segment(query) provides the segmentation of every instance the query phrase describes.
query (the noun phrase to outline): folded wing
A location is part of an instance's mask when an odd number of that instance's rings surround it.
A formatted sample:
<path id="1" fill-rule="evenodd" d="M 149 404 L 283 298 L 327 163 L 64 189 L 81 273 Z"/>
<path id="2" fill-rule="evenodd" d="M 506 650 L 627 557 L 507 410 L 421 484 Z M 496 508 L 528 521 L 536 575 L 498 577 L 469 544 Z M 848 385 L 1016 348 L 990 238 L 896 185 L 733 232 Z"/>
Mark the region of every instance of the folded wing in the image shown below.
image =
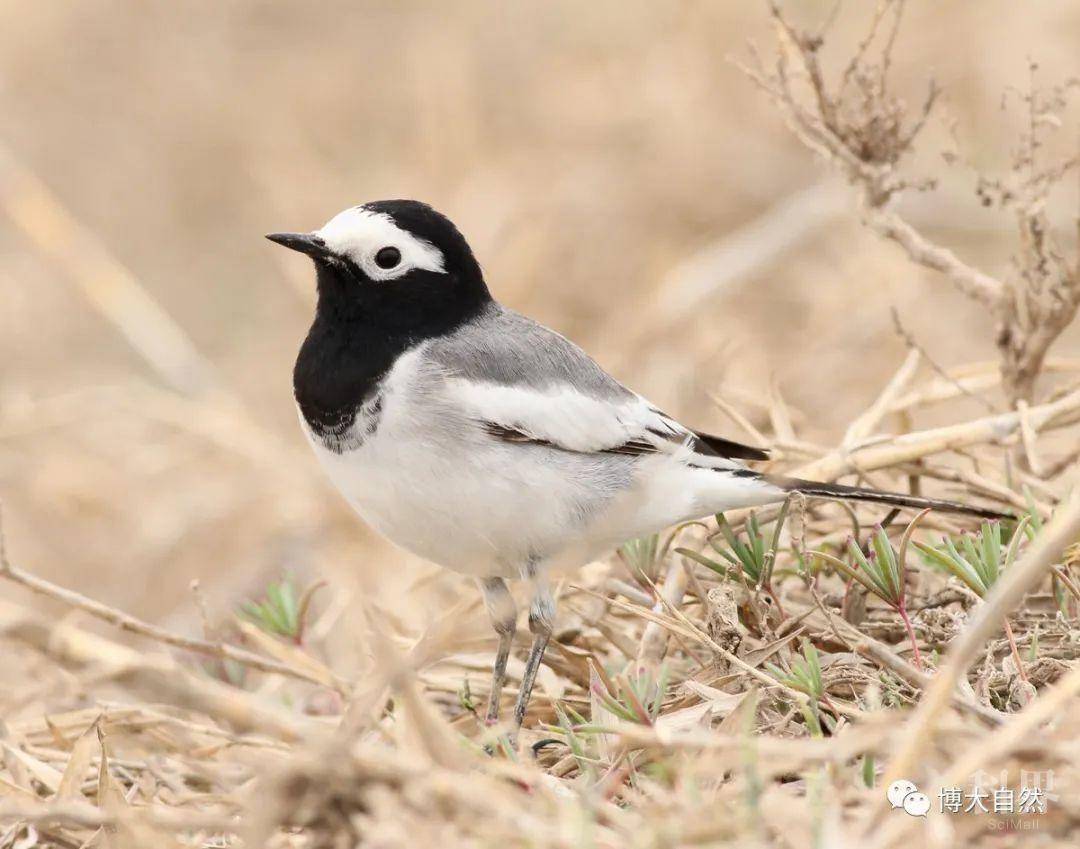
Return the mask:
<path id="1" fill-rule="evenodd" d="M 472 325 L 433 344 L 426 354 L 446 372 L 446 387 L 454 403 L 496 439 L 510 443 L 537 445 L 570 452 L 638 456 L 666 453 L 683 455 L 689 464 L 720 468 L 743 468 L 742 460 L 767 460 L 767 451 L 688 429 L 613 379 L 579 348 L 560 335 L 502 307 L 495 306 Z"/>

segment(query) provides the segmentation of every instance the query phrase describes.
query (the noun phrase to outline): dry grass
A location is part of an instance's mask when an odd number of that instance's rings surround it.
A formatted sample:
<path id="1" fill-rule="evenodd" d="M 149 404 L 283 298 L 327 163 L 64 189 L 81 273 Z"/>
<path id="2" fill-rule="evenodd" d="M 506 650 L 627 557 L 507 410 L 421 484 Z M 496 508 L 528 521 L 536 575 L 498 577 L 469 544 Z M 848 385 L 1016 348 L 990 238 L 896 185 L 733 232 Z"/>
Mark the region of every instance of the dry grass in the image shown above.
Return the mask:
<path id="1" fill-rule="evenodd" d="M 781 517 L 762 511 L 761 547 L 755 573 L 716 553 L 733 550 L 715 528 L 697 522 L 665 540 L 641 541 L 561 586 L 561 619 L 518 750 L 511 751 L 480 718 L 494 646 L 477 605 L 463 601 L 418 632 L 372 601 L 362 604 L 371 662 L 353 684 L 331 671 L 322 639 L 333 624 L 303 617 L 279 589 L 234 624 L 249 646 L 182 637 L 38 578 L 3 557 L 0 575 L 145 639 L 130 649 L 66 616 L 58 624 L 11 602 L 0 608 L 0 631 L 10 652 L 30 651 L 45 675 L 4 728 L 1 815 L 7 824 L 2 845 L 224 846 L 481 845 L 561 846 L 900 845 L 913 829 L 944 845 L 989 838 L 992 815 L 933 816 L 926 822 L 888 809 L 882 789 L 896 777 L 911 777 L 935 799 L 939 787 L 967 785 L 979 770 L 1018 786 L 1020 771 L 1052 771 L 1057 794 L 1045 813 L 1018 818 L 1064 846 L 1075 836 L 1080 809 L 1068 791 L 1079 779 L 1075 748 L 1080 682 L 1076 552 L 1064 550 L 1080 536 L 1080 501 L 1051 476 L 1022 496 L 1040 531 L 1029 539 L 1021 530 L 985 600 L 955 578 L 933 569 L 900 539 L 904 523 L 887 526 L 907 570 L 900 583 L 923 659 L 917 669 L 898 613 L 828 565 L 848 536 L 869 545 L 869 514 L 795 500 Z M 1023 442 L 1016 413 L 953 425 L 945 442 L 929 432 L 880 437 L 877 423 L 897 405 L 935 397 L 937 377 L 919 383 L 910 361 L 848 432 L 852 437 L 840 451 L 813 448 L 786 434 L 821 469 L 859 469 L 883 486 L 927 486 L 950 455 L 953 468 L 978 470 L 949 493 L 1009 508 L 1021 491 L 1001 462 L 1002 448 Z M 1080 431 L 1080 394 L 1074 391 L 1027 411 L 1033 449 L 1046 436 Z M 913 538 L 956 533 L 965 521 L 930 514 Z M 43 713 L 35 704 L 83 692 L 80 709 Z M 192 651 L 233 666 L 198 663 Z M 509 696 L 522 664 L 511 662 Z M 154 643 L 181 650 L 172 657 Z"/>
<path id="2" fill-rule="evenodd" d="M 0 611 L 0 846 L 489 846 L 571 847 L 1076 845 L 1080 827 L 1080 694 L 1076 469 L 1080 447 L 1080 350 L 1076 337 L 1075 240 L 1075 112 L 1062 97 L 1075 74 L 1075 8 L 1008 3 L 908 3 L 900 35 L 889 37 L 889 8 L 805 4 L 791 10 L 828 23 L 824 45 L 781 21 L 781 87 L 771 58 L 756 70 L 782 108 L 776 113 L 730 61 L 752 37 L 771 56 L 769 7 L 742 3 L 677 4 L 463 3 L 260 4 L 244 0 L 187 15 L 171 4 L 133 1 L 88 14 L 76 7 L 0 5 L 5 125 L 0 170 L 0 489 L 6 520 Z M 344 204 L 392 193 L 427 197 L 469 233 L 499 296 L 577 338 L 620 376 L 680 417 L 774 449 L 774 469 L 968 500 L 1031 515 L 1007 568 L 984 593 L 934 567 L 914 549 L 976 528 L 960 518 L 928 514 L 903 546 L 909 517 L 794 500 L 778 532 L 775 510 L 758 511 L 764 545 L 751 576 L 714 550 L 729 545 L 712 520 L 631 546 L 560 584 L 560 615 L 518 751 L 507 751 L 474 713 L 484 702 L 495 643 L 473 587 L 401 556 L 370 536 L 325 487 L 295 431 L 285 374 L 311 308 L 307 268 L 262 251 L 259 233 L 314 224 Z M 937 792 L 986 773 L 1016 789 L 1028 770 L 1054 771 L 1048 813 L 1017 818 L 937 814 Z M 813 551 L 854 563 L 845 541 L 868 542 L 878 521 L 907 566 L 900 591 L 922 658 L 917 666 L 901 612 Z M 887 809 L 883 787 L 899 773 L 916 780 L 935 806 L 926 820 Z M 800 140 L 809 130 L 814 147 L 854 188 L 815 171 Z M 945 99 L 921 122 L 930 65 Z M 508 703 L 522 670 L 523 643 L 509 665 Z"/>

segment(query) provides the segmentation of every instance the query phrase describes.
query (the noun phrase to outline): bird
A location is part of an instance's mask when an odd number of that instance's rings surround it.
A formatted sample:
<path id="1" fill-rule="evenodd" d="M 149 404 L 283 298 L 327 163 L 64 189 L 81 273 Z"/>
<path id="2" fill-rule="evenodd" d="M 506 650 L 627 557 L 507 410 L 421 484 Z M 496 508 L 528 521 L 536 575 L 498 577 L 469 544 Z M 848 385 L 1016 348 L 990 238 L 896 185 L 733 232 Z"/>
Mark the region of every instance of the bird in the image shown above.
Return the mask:
<path id="1" fill-rule="evenodd" d="M 293 389 L 301 426 L 326 474 L 362 520 L 399 547 L 477 582 L 498 641 L 485 720 L 496 725 L 519 612 L 507 582 L 524 581 L 529 593 L 528 627 L 533 637 L 513 712 L 513 735 L 520 729 L 555 619 L 552 576 L 583 565 L 624 543 L 676 524 L 736 509 L 781 502 L 794 494 L 1001 518 L 995 511 L 931 498 L 794 478 L 754 470 L 748 463 L 769 459 L 768 451 L 687 427 L 615 379 L 571 340 L 496 301 L 469 243 L 451 220 L 421 201 L 402 199 L 371 202 L 345 209 L 316 231 L 268 233 L 269 240 L 312 258 L 318 296 L 313 321 L 294 364 Z"/>

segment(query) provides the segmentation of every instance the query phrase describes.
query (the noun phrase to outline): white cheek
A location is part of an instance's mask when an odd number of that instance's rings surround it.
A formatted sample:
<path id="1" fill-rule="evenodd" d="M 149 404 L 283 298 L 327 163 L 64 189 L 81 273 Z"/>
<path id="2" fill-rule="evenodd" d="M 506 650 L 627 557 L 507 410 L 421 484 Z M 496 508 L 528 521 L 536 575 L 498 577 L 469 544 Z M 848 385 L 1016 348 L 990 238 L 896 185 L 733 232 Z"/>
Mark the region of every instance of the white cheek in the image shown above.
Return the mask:
<path id="1" fill-rule="evenodd" d="M 400 277 L 415 269 L 422 269 L 438 273 L 445 273 L 444 256 L 434 245 L 398 227 L 390 216 L 355 207 L 338 214 L 325 225 L 317 233 L 335 253 L 348 257 L 359 266 L 370 279 L 377 281 L 389 281 Z M 374 261 L 375 256 L 383 247 L 394 247 L 400 251 L 401 259 L 398 265 L 389 269 L 380 268 Z"/>

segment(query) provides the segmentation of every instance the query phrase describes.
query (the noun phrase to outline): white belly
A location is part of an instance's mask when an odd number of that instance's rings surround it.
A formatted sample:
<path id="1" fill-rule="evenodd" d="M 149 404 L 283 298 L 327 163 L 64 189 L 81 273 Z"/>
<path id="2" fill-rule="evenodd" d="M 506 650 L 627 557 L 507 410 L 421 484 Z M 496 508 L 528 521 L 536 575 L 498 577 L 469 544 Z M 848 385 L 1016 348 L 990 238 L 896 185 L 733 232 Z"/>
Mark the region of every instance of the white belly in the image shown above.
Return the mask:
<path id="1" fill-rule="evenodd" d="M 468 575 L 518 577 L 522 566 L 531 558 L 550 560 L 576 544 L 588 543 L 597 518 L 625 485 L 629 462 L 600 473 L 609 483 L 596 486 L 597 470 L 588 458 L 537 447 L 499 444 L 482 432 L 469 428 L 454 440 L 439 434 L 422 435 L 384 420 L 372 438 L 356 450 L 340 454 L 327 450 L 316 437 L 311 440 L 316 453 L 332 481 L 366 522 L 397 545 L 445 567 Z M 581 564 L 588 559 L 583 549 Z"/>
<path id="2" fill-rule="evenodd" d="M 729 498 L 716 487 L 725 479 L 713 472 L 677 466 L 667 456 L 637 460 L 603 457 L 601 470 L 590 457 L 518 445 L 500 445 L 483 435 L 483 442 L 463 439 L 454 447 L 412 434 L 394 436 L 384 422 L 373 438 L 356 451 L 334 455 L 313 438 L 314 448 L 330 478 L 365 521 L 398 546 L 454 571 L 473 576 L 519 577 L 524 564 L 532 558 L 544 559 L 555 572 L 576 568 L 633 537 L 655 532 L 677 522 L 706 515 L 719 508 L 777 500 L 769 492 L 747 503 L 745 485 L 735 481 Z"/>
<path id="3" fill-rule="evenodd" d="M 416 373 L 416 356 L 403 355 L 381 386 L 382 398 L 375 429 L 360 411 L 349 432 L 364 438 L 338 440 L 347 447 L 339 453 L 327 447 L 301 418 L 301 424 L 328 476 L 366 522 L 397 545 L 445 567 L 470 575 L 517 577 L 523 564 L 532 557 L 547 558 L 580 537 L 603 503 L 628 477 L 629 463 L 599 462 L 593 458 L 536 447 L 500 443 L 439 395 L 439 383 Z"/>
<path id="4" fill-rule="evenodd" d="M 440 393 L 440 380 L 418 373 L 413 353 L 403 356 L 381 385 L 381 401 L 374 424 L 359 412 L 342 451 L 331 450 L 300 420 L 331 480 L 366 522 L 397 545 L 435 563 L 467 575 L 517 577 L 529 560 L 541 560 L 556 570 L 578 566 L 630 538 L 658 531 L 668 525 L 730 507 L 776 500 L 775 493 L 747 494 L 747 483 L 713 471 L 690 468 L 670 454 L 641 457 L 579 453 L 530 444 L 501 442 Z"/>

